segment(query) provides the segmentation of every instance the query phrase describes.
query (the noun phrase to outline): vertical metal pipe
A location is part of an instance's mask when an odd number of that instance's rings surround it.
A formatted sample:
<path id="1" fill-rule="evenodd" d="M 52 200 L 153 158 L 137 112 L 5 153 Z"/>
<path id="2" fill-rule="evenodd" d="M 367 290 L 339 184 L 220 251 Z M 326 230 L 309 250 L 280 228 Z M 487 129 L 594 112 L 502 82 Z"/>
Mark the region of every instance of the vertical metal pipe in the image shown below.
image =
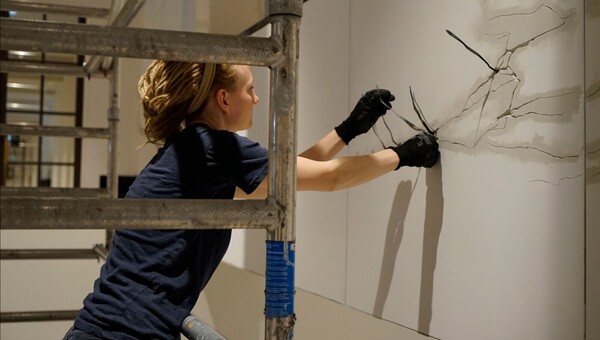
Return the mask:
<path id="1" fill-rule="evenodd" d="M 109 91 L 110 99 L 108 114 L 108 120 L 110 136 L 108 143 L 107 185 L 107 189 L 111 198 L 116 199 L 118 196 L 118 178 L 117 167 L 118 145 L 119 104 L 119 91 L 120 79 L 119 74 L 120 70 L 119 68 L 120 62 L 119 58 L 114 58 L 113 62 L 112 75 L 110 79 L 110 87 Z M 106 235 L 106 248 L 109 249 L 112 239 L 113 230 L 107 230 Z"/>
<path id="2" fill-rule="evenodd" d="M 39 187 L 43 186 L 41 181 L 43 176 L 42 169 L 42 163 L 44 159 L 43 155 L 44 147 L 43 141 L 45 137 L 41 136 L 37 140 L 37 164 L 36 168 L 37 174 L 37 182 L 35 186 Z M 45 75 L 40 75 L 40 83 L 39 108 L 38 125 L 40 126 L 44 125 L 45 98 Z M 42 62 L 43 64 L 46 55 L 42 52 Z"/>
<path id="3" fill-rule="evenodd" d="M 84 94 L 85 96 L 84 87 L 84 79 L 79 77 L 75 79 L 76 85 L 76 92 L 75 127 L 83 127 Z M 82 146 L 83 142 L 81 138 L 76 138 L 74 141 L 74 170 L 73 187 L 77 188 L 81 187 L 81 172 L 82 150 Z M 77 55 L 77 65 L 83 65 L 85 58 L 83 55 Z M 78 18 L 78 23 L 82 24 L 86 24 L 86 18 Z"/>
<path id="4" fill-rule="evenodd" d="M 111 198 L 118 198 L 117 170 L 118 131 L 119 115 L 120 106 L 119 105 L 119 71 L 119 59 L 115 58 L 112 71 L 112 77 L 110 78 L 109 89 L 110 100 L 108 112 L 108 116 L 109 132 L 110 136 L 108 144 L 107 184 L 107 188 L 111 194 Z"/>
<path id="5" fill-rule="evenodd" d="M 267 257 L 265 303 L 265 339 L 292 339 L 295 320 L 294 306 L 295 274 L 295 221 L 296 187 L 297 109 L 297 82 L 300 18 L 302 14 L 302 0 L 271 0 L 269 4 L 269 12 L 272 19 L 272 36 L 283 44 L 283 60 L 271 69 L 270 102 L 269 169 L 269 197 L 276 200 L 285 213 L 281 226 L 267 232 Z"/>
<path id="6" fill-rule="evenodd" d="M 271 122 L 269 140 L 269 197 L 274 199 L 283 206 L 286 213 L 282 227 L 268 233 L 268 240 L 295 241 L 295 235 L 294 225 L 295 217 L 294 213 L 295 203 L 296 177 L 297 111 L 297 79 L 300 17 L 293 15 L 278 15 L 273 17 L 272 35 L 284 43 L 284 60 L 272 68 L 270 76 L 270 118 Z M 298 2 L 301 10 L 302 0 L 286 1 L 287 2 Z"/>
<path id="7" fill-rule="evenodd" d="M 0 186 L 5 187 L 8 174 L 8 156 L 10 148 L 8 138 L 0 136 Z M 7 88 L 8 78 L 7 72 L 0 72 L 0 124 L 7 124 Z M 6 63 L 8 58 L 8 50 L 0 49 L 0 67 Z M 8 17 L 8 11 L 0 11 L 0 17 Z"/>

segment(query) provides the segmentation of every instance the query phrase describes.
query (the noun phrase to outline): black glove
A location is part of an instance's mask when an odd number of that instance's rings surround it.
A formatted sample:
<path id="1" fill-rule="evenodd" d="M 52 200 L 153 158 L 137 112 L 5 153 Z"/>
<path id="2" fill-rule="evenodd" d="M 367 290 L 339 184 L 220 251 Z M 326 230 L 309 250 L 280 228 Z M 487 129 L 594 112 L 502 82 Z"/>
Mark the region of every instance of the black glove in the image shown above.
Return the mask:
<path id="1" fill-rule="evenodd" d="M 403 166 L 420 167 L 425 167 L 430 168 L 435 165 L 439 158 L 439 146 L 436 137 L 427 133 L 419 133 L 405 142 L 394 147 L 389 147 L 398 154 L 400 160 L 396 170 Z"/>
<path id="2" fill-rule="evenodd" d="M 348 118 L 335 128 L 337 133 L 346 145 L 354 138 L 360 134 L 368 132 L 370 128 L 374 125 L 379 117 L 385 114 L 387 110 L 391 108 L 391 103 L 395 98 L 388 90 L 382 89 L 375 89 L 364 94 L 358 102 Z"/>

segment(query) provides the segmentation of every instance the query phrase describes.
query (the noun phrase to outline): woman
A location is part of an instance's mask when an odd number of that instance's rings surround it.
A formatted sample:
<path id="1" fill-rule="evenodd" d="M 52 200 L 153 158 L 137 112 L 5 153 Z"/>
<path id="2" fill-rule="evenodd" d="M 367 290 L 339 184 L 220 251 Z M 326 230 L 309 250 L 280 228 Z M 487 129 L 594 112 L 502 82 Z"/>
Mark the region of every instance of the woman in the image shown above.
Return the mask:
<path id="1" fill-rule="evenodd" d="M 127 193 L 127 198 L 174 198 L 207 199 L 259 198 L 267 196 L 267 151 L 256 143 L 234 133 L 252 127 L 253 107 L 260 101 L 254 91 L 252 74 L 249 66 L 162 61 L 154 61 L 139 81 L 145 120 L 145 131 L 148 141 L 164 145 L 137 177 Z M 94 291 L 87 296 L 82 309 L 65 339 L 179 339 L 181 323 L 190 312 L 198 297 L 226 252 L 231 234 L 231 230 L 117 230 L 114 235 L 109 255 L 94 286 Z M 297 162 L 297 190 L 333 191 L 351 187 L 371 180 L 402 166 L 433 166 L 438 159 L 438 147 L 434 137 L 421 134 L 400 145 L 368 155 L 333 159 L 335 155 L 357 135 L 368 131 L 380 116 L 386 112 L 394 98 L 388 90 L 372 90 L 362 97 L 349 117 L 312 147 L 299 155 Z"/>

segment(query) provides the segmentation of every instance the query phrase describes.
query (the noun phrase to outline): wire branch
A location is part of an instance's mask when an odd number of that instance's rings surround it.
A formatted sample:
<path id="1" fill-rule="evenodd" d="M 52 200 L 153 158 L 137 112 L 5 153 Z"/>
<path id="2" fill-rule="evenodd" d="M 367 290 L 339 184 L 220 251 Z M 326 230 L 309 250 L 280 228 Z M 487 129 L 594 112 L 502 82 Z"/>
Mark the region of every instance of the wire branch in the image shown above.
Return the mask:
<path id="1" fill-rule="evenodd" d="M 445 31 L 452 37 L 458 41 L 466 48 L 471 52 L 480 58 L 487 66 L 489 68 L 495 73 L 499 73 L 499 69 L 493 67 L 476 51 L 469 46 L 453 33 L 449 30 Z"/>

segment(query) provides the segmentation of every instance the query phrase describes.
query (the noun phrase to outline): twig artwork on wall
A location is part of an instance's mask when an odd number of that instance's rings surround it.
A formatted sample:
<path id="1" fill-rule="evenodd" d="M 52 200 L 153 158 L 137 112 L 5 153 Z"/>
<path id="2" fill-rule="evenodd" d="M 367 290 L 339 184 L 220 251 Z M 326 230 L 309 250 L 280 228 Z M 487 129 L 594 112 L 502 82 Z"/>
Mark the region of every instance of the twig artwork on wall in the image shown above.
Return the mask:
<path id="1" fill-rule="evenodd" d="M 495 15 L 489 19 L 490 23 L 504 20 L 498 27 L 517 27 L 528 20 L 545 23 L 530 29 L 525 37 L 523 31 L 518 33 L 507 31 L 485 34 L 486 38 L 494 39 L 504 44 L 502 53 L 491 63 L 479 52 L 450 30 L 446 30 L 447 34 L 458 42 L 468 51 L 483 61 L 490 72 L 482 77 L 468 94 L 460 110 L 433 124 L 428 123 L 416 99 L 411 86 L 410 93 L 414 111 L 425 128 L 420 128 L 392 109 L 393 113 L 412 129 L 419 132 L 426 132 L 436 135 L 440 142 L 468 149 L 474 149 L 482 143 L 495 150 L 513 150 L 530 151 L 542 159 L 573 163 L 579 160 L 584 149 L 583 143 L 566 145 L 555 138 L 546 138 L 544 129 L 547 125 L 569 123 L 582 117 L 576 117 L 580 112 L 583 90 L 580 86 L 559 88 L 533 95 L 521 95 L 521 88 L 526 77 L 526 67 L 515 61 L 521 53 L 530 53 L 525 50 L 536 42 L 563 29 L 572 29 L 572 23 L 575 13 L 562 14 L 548 5 L 541 5 L 531 11 Z M 384 118 L 383 123 L 388 131 L 393 142 L 396 143 L 398 138 L 394 136 Z M 384 148 L 385 144 L 376 126 L 373 131 Z M 536 127 L 525 134 L 519 124 Z M 579 173 L 562 179 L 572 179 L 584 175 Z"/>

